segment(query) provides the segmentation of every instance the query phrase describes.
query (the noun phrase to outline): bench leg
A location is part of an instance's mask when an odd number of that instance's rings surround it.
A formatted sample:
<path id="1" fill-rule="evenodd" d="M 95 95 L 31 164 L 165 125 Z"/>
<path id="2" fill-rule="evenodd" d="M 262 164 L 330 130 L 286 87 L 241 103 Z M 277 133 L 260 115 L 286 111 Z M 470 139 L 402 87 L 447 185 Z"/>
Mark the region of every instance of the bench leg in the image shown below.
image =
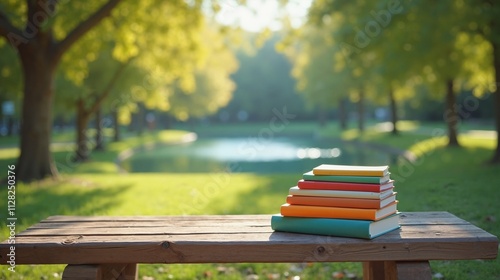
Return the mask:
<path id="1" fill-rule="evenodd" d="M 363 280 L 376 280 L 380 279 L 395 280 L 407 279 L 409 280 L 432 279 L 432 275 L 429 263 L 428 261 L 401 262 L 389 261 L 375 261 L 371 262 L 363 262 Z"/>
<path id="2" fill-rule="evenodd" d="M 96 265 L 67 265 L 63 272 L 62 279 L 65 280 L 137 280 L 137 264 L 98 264 Z"/>

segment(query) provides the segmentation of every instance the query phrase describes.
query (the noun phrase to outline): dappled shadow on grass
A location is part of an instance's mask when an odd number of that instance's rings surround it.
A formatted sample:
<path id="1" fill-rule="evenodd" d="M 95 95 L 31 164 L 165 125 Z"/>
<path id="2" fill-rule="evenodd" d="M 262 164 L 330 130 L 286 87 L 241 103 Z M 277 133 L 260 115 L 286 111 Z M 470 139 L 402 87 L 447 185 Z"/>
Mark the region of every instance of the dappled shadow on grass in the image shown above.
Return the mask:
<path id="1" fill-rule="evenodd" d="M 90 182 L 71 179 L 71 181 L 66 180 L 59 182 L 43 182 L 38 184 L 18 185 L 16 191 L 16 216 L 19 222 L 18 230 L 22 230 L 41 220 L 54 215 L 105 215 L 111 209 L 117 206 L 120 202 L 116 198 L 120 193 L 125 192 L 130 188 L 130 185 L 123 185 L 110 188 L 104 188 L 93 186 Z M 2 197 L 6 197 L 6 191 L 2 189 L 1 193 Z M 1 239 L 5 239 L 6 232 L 2 231 Z"/>
<path id="2" fill-rule="evenodd" d="M 397 166 L 391 170 L 396 180 L 396 187 L 399 203 L 398 208 L 402 211 L 448 211 L 496 235 L 500 235 L 500 224 L 491 221 L 499 218 L 500 208 L 500 191 L 498 193 L 500 166 L 490 165 L 486 163 L 492 153 L 491 149 L 473 146 L 463 147 L 440 147 L 425 154 L 414 164 L 407 163 Z"/>
<path id="3" fill-rule="evenodd" d="M 115 162 L 117 152 L 109 151 L 108 150 L 102 151 L 92 151 L 89 156 L 87 160 L 83 162 L 76 162 L 72 159 L 74 159 L 75 153 L 73 149 L 68 149 L 64 150 L 53 151 L 52 153 L 56 167 L 57 167 L 60 173 L 72 174 L 79 173 L 118 173 L 118 168 Z"/>
<path id="4" fill-rule="evenodd" d="M 220 203 L 217 199 L 213 200 L 209 206 L 212 209 L 219 209 L 213 214 L 266 214 L 279 213 L 280 205 L 284 203 L 290 187 L 295 186 L 297 182 L 300 178 L 301 174 L 296 174 L 267 174 L 265 175 L 253 174 L 259 178 L 259 185 L 256 187 L 244 192 L 239 193 L 235 199 L 233 205 L 227 206 L 224 210 L 216 206 Z"/>
<path id="5" fill-rule="evenodd" d="M 6 171 L 8 165 L 15 165 L 17 162 L 17 157 L 5 157 L 0 159 L 0 166 L 4 167 Z M 0 178 L 5 179 L 5 177 L 8 175 L 1 174 Z"/>
<path id="6" fill-rule="evenodd" d="M 390 170 L 394 178 L 401 178 L 405 182 L 409 180 L 417 179 L 421 176 L 432 177 L 436 176 L 443 177 L 447 177 L 472 179 L 481 181 L 481 177 L 475 177 L 481 175 L 487 175 L 486 179 L 500 170 L 500 166 L 496 166 L 487 164 L 488 159 L 491 155 L 491 150 L 479 147 L 439 147 L 420 155 L 419 159 L 415 162 L 402 162 Z"/>
<path id="7" fill-rule="evenodd" d="M 81 190 L 74 189 L 62 192 L 58 190 L 56 186 L 49 188 L 44 188 L 40 189 L 35 187 L 34 190 L 30 191 L 26 198 L 20 198 L 19 209 L 21 214 L 29 215 L 35 213 L 42 216 L 63 214 L 70 215 L 93 215 L 97 213 L 105 213 L 107 210 L 116 206 L 117 202 L 114 197 L 120 193 L 125 192 L 128 186 L 121 186 L 108 189 L 100 188 L 88 187 L 81 185 Z"/>

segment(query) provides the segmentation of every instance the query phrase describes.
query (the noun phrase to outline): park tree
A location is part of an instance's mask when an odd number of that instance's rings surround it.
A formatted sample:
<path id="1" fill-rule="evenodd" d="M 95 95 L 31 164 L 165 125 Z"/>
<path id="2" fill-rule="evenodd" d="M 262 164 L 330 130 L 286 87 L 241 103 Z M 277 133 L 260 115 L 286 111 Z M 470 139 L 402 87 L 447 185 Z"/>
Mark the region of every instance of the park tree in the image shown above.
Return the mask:
<path id="1" fill-rule="evenodd" d="M 477 67 L 468 65 L 468 70 L 473 70 L 474 75 L 467 81 L 467 86 L 475 91 L 476 96 L 480 96 L 486 93 L 491 93 L 493 96 L 493 109 L 495 113 L 495 126 L 497 137 L 496 147 L 490 162 L 496 164 L 500 164 L 500 3 L 486 0 L 478 1 L 467 0 L 458 2 L 457 8 L 462 16 L 462 24 L 460 26 L 463 35 L 468 41 L 476 43 L 467 50 L 482 57 L 488 57 L 488 64 Z M 474 46 L 479 47 L 474 50 Z M 478 51 L 483 52 L 478 54 Z"/>
<path id="2" fill-rule="evenodd" d="M 315 2 L 311 8 L 308 22 L 291 36 L 283 43 L 285 51 L 294 63 L 294 75 L 298 81 L 298 89 L 306 95 L 308 101 L 321 107 L 332 107 L 338 104 L 341 128 L 345 128 L 345 110 L 346 98 L 357 105 L 358 127 L 361 132 L 365 129 L 364 119 L 366 112 L 366 101 L 379 99 L 373 83 L 378 79 L 378 73 L 373 69 L 375 55 L 370 51 L 366 51 L 354 58 L 350 57 L 350 53 L 345 48 L 345 34 L 349 32 L 351 24 L 345 15 L 346 11 L 336 11 L 317 19 L 314 13 L 324 2 Z M 295 43 L 286 42 L 290 40 Z"/>
<path id="3" fill-rule="evenodd" d="M 352 63 L 365 60 L 372 52 L 376 58 L 370 68 L 384 65 L 380 73 L 382 81 L 389 90 L 393 94 L 395 86 L 425 83 L 433 94 L 444 98 L 446 106 L 443 112 L 443 118 L 447 125 L 449 145 L 458 145 L 457 128 L 459 106 L 456 102 L 456 91 L 462 88 L 472 89 L 476 92 L 485 92 L 485 81 L 491 81 L 491 76 L 499 71 L 489 71 L 494 68 L 486 66 L 483 58 L 490 56 L 490 64 L 495 61 L 494 51 L 499 32 L 496 32 L 499 7 L 489 1 L 416 1 L 408 2 L 384 1 L 314 1 L 309 13 L 309 21 L 323 28 L 332 20 L 339 26 L 331 35 L 343 54 Z M 485 46 L 484 41 L 491 43 L 491 51 Z M 488 88 L 498 88 L 492 85 Z"/>
<path id="4" fill-rule="evenodd" d="M 413 91 L 407 86 L 411 85 L 407 81 L 415 75 L 413 70 L 416 64 L 407 64 L 402 57 L 409 55 L 405 46 L 404 37 L 398 37 L 400 30 L 409 27 L 396 23 L 396 18 L 404 11 L 401 6 L 388 7 L 388 3 L 384 1 L 373 2 L 367 1 L 333 1 L 327 2 L 315 1 L 309 11 L 308 18 L 308 25 L 312 28 L 323 30 L 324 36 L 334 43 L 329 46 L 333 51 L 334 67 L 338 75 L 344 72 L 350 74 L 342 77 L 343 86 L 352 91 L 351 95 L 358 104 L 358 115 L 362 117 L 364 109 L 363 99 L 368 99 L 372 103 L 380 105 L 389 105 L 392 125 L 392 133 L 397 134 L 398 108 L 397 102 L 412 97 Z M 364 126 L 360 117 L 359 128 Z M 402 41 L 395 42 L 393 38 L 397 38 Z"/>
<path id="5" fill-rule="evenodd" d="M 231 99 L 235 85 L 229 76 L 236 71 L 238 66 L 236 59 L 223 36 L 219 31 L 216 23 L 208 23 L 202 31 L 202 40 L 211 44 L 205 44 L 202 51 L 207 55 L 200 62 L 194 70 L 194 87 L 187 87 L 178 82 L 172 84 L 169 88 L 171 92 L 168 98 L 168 102 L 173 105 L 167 111 L 178 120 L 185 121 L 191 118 L 201 118 L 215 113 L 221 108 L 227 105 Z"/>
<path id="6" fill-rule="evenodd" d="M 448 146 L 459 146 L 458 135 L 458 123 L 459 117 L 457 107 L 457 84 L 460 80 L 469 78 L 464 74 L 464 66 L 468 63 L 475 63 L 475 59 L 468 59 L 457 45 L 460 29 L 456 27 L 462 23 L 460 17 L 454 16 L 445 16 L 449 14 L 454 14 L 456 3 L 447 1 L 439 2 L 428 1 L 430 2 L 401 8 L 406 12 L 395 19 L 395 24 L 388 28 L 393 37 L 402 41 L 403 47 L 400 52 L 394 51 L 404 57 L 403 61 L 411 63 L 414 75 L 420 75 L 432 94 L 444 99 L 443 119 L 447 127 Z M 430 9 L 434 14 L 444 15 L 437 17 L 428 12 Z M 406 28 L 402 28 L 403 24 L 397 24 L 402 22 Z M 407 28 L 412 31 L 409 35 Z"/>
<path id="7" fill-rule="evenodd" d="M 120 0 L 77 2 L 68 1 L 60 4 L 56 1 L 38 1 L 28 0 L 23 2 L 19 1 L 9 1 L 2 3 L 0 11 L 0 36 L 17 52 L 20 62 L 23 75 L 23 100 L 21 117 L 22 121 L 19 159 L 16 168 L 18 179 L 22 181 L 29 181 L 57 175 L 57 170 L 52 159 L 50 151 L 50 136 L 52 128 L 52 110 L 54 99 L 54 82 L 56 70 L 63 56 L 80 38 L 97 25 L 106 17 L 110 15 L 112 10 L 119 4 Z"/>
<path id="8" fill-rule="evenodd" d="M 0 52 L 3 52 L 0 56 L 0 106 L 0 124 L 5 125 L 6 129 L 5 133 L 8 135 L 13 135 L 15 122 L 19 119 L 19 107 L 22 88 L 21 86 L 22 82 L 20 67 L 20 65 L 16 57 L 14 50 L 5 46 L 5 42 L 0 41 Z"/>
<path id="9" fill-rule="evenodd" d="M 286 54 L 293 64 L 292 75 L 297 80 L 296 89 L 303 97 L 308 106 L 318 108 L 320 124 L 325 125 L 327 120 L 326 117 L 326 112 L 338 104 L 342 108 L 343 102 L 346 98 L 348 92 L 338 86 L 340 75 L 334 74 L 334 66 L 333 62 L 334 50 L 332 46 L 332 41 L 319 30 L 305 26 L 302 30 L 297 30 L 282 41 L 279 45 L 279 49 Z M 341 127 L 346 128 L 345 114 L 340 114 L 339 118 Z"/>
<path id="10" fill-rule="evenodd" d="M 166 2 L 153 0 L 147 1 L 128 1 L 119 5 L 120 0 L 76 2 L 72 1 L 29 0 L 21 2 L 12 0 L 0 3 L 0 29 L 1 47 L 10 47 L 16 52 L 21 66 L 23 91 L 21 120 L 22 124 L 20 146 L 20 154 L 16 168 L 18 179 L 24 181 L 31 181 L 58 174 L 50 153 L 50 138 L 52 122 L 52 111 L 54 104 L 57 68 L 62 64 L 70 64 L 72 67 L 64 67 L 64 74 L 74 83 L 80 86 L 88 73 L 88 63 L 94 60 L 104 40 L 100 40 L 99 36 L 114 36 L 113 58 L 123 63 L 138 53 L 137 41 L 143 38 L 139 36 L 150 31 L 142 22 L 151 22 L 156 19 L 160 21 L 171 17 L 179 19 L 174 15 L 185 16 L 196 24 L 196 17 L 191 17 L 190 11 L 195 11 L 198 16 L 203 1 L 192 1 L 188 2 L 179 0 Z M 158 44 L 149 45 L 148 51 L 160 55 L 165 47 L 174 48 L 179 43 L 178 51 L 182 50 L 185 37 L 182 32 L 177 32 L 174 39 Z M 171 69 L 185 70 L 187 65 L 180 61 L 158 61 L 151 56 L 147 59 L 141 60 L 143 64 L 157 65 L 163 63 Z M 161 79 L 175 79 L 175 77 L 163 75 L 165 71 L 155 71 L 147 80 L 148 87 Z M 169 5 L 172 9 L 168 15 L 162 14 L 164 10 L 153 8 L 157 5 L 162 6 Z M 86 36 L 97 38 L 97 40 L 81 40 Z M 147 89 L 135 89 L 139 94 Z M 151 42 L 152 35 L 144 43 Z"/>
<path id="11" fill-rule="evenodd" d="M 124 71 L 131 62 L 131 60 L 122 63 L 112 59 L 110 52 L 103 50 L 97 55 L 96 59 L 89 64 L 89 73 L 80 86 L 76 85 L 69 80 L 59 83 L 56 92 L 60 94 L 60 98 L 56 102 L 63 102 L 70 105 L 65 108 L 74 108 L 75 118 L 76 139 L 75 146 L 76 147 L 75 154 L 72 158 L 73 161 L 83 161 L 87 160 L 90 152 L 89 141 L 89 137 L 87 133 L 87 127 L 91 117 L 100 111 L 101 106 L 107 98 L 114 94 L 118 95 L 115 90 L 126 90 L 121 86 L 130 84 L 121 82 Z"/>
<path id="12" fill-rule="evenodd" d="M 193 71 L 203 58 L 204 51 L 200 34 L 203 28 L 202 16 L 199 7 L 190 5 L 182 1 L 174 5 L 172 3 L 151 1 L 142 3 L 140 11 L 133 14 L 117 15 L 110 22 L 106 22 L 92 31 L 79 42 L 78 47 L 87 47 L 97 41 L 101 42 L 99 52 L 85 63 L 88 67 L 87 74 L 81 83 L 71 77 L 71 65 L 62 65 L 60 73 L 67 79 L 75 82 L 76 89 L 69 94 L 60 93 L 61 98 L 73 100 L 76 110 L 76 150 L 74 160 L 79 161 L 86 161 L 89 156 L 89 138 L 87 134 L 87 129 L 90 119 L 103 109 L 119 105 L 117 99 L 131 103 L 149 104 L 148 108 L 166 110 L 171 107 L 168 102 L 169 92 L 165 88 L 178 80 L 184 87 L 193 88 Z M 120 37 L 106 34 L 107 24 L 112 24 L 116 33 L 123 33 L 128 44 L 121 46 Z M 97 131 L 94 146 L 102 145 L 99 128 Z M 96 129 L 100 127 L 102 123 L 98 120 L 96 124 Z M 159 16 L 149 16 L 155 13 Z M 160 16 L 169 14 L 169 17 Z"/>
<path id="13" fill-rule="evenodd" d="M 467 118 L 470 112 L 464 113 L 463 104 L 457 104 L 457 93 L 461 90 L 474 90 L 478 97 L 485 94 L 485 82 L 492 80 L 491 51 L 486 40 L 471 31 L 477 27 L 479 18 L 472 11 L 477 10 L 477 6 L 472 8 L 460 1 L 419 1 L 411 5 L 407 4 L 401 6 L 401 12 L 393 16 L 393 20 L 383 32 L 386 36 L 398 44 L 386 44 L 379 49 L 386 51 L 378 53 L 388 53 L 395 54 L 401 59 L 384 61 L 388 64 L 392 61 L 399 61 L 405 65 L 406 70 L 394 65 L 390 67 L 392 77 L 399 77 L 400 82 L 405 79 L 409 82 L 419 80 L 428 87 L 432 95 L 443 99 L 444 107 L 442 118 L 447 125 L 448 146 L 458 146 L 458 125 L 461 118 Z M 374 41 L 374 48 L 379 48 L 378 42 Z M 403 46 L 398 49 L 392 46 Z M 413 83 L 415 87 L 419 83 Z"/>
<path id="14" fill-rule="evenodd" d="M 307 114 L 303 108 L 303 99 L 297 95 L 294 88 L 295 82 L 291 75 L 291 63 L 285 56 L 276 50 L 276 46 L 283 34 L 277 33 L 269 34 L 269 36 L 262 36 L 258 34 L 245 33 L 244 35 L 252 44 L 249 49 L 244 49 L 244 46 L 237 49 L 237 57 L 239 64 L 239 68 L 232 76 L 233 81 L 236 83 L 237 87 L 228 106 L 223 109 L 229 115 L 231 120 L 262 120 L 267 121 L 273 118 L 278 111 L 287 112 L 296 116 Z"/>

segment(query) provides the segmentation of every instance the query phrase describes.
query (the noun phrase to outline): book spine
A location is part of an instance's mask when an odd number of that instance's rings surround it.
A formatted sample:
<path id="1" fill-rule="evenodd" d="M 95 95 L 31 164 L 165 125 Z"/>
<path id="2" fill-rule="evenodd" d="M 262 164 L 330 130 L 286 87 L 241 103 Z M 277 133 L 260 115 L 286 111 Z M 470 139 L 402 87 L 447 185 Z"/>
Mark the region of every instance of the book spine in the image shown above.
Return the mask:
<path id="1" fill-rule="evenodd" d="M 376 209 L 365 209 L 351 208 L 329 207 L 298 205 L 283 204 L 281 207 L 281 213 L 283 216 L 296 217 L 304 217 L 327 218 L 347 219 L 364 220 L 369 220 L 374 221 L 376 214 Z"/>
<path id="2" fill-rule="evenodd" d="M 337 236 L 370 239 L 369 231 L 370 221 L 358 220 L 349 220 L 317 218 L 286 217 L 278 215 L 273 215 L 271 219 L 271 226 L 273 230 L 279 231 L 299 233 Z"/>
<path id="3" fill-rule="evenodd" d="M 385 175 L 383 172 L 377 171 L 372 171 L 364 170 L 366 171 L 348 170 L 317 170 L 313 169 L 313 174 L 315 175 L 326 176 L 330 175 L 333 176 L 364 176 L 377 177 L 381 177 Z"/>
<path id="4" fill-rule="evenodd" d="M 314 189 L 337 190 L 345 190 L 358 191 L 381 192 L 381 185 L 376 184 L 360 183 L 338 182 L 332 182 L 312 181 L 308 181 L 302 180 L 297 183 L 298 187 L 302 189 Z"/>
<path id="5" fill-rule="evenodd" d="M 331 197 L 320 197 L 306 196 L 288 195 L 285 201 L 289 204 L 298 205 L 322 206 L 331 207 L 361 208 L 376 209 L 380 208 L 380 200 L 368 199 L 337 198 Z"/>
<path id="6" fill-rule="evenodd" d="M 305 180 L 312 181 L 322 181 L 343 182 L 362 183 L 366 183 L 379 184 L 380 182 L 380 177 L 376 177 L 346 176 L 323 176 L 307 175 L 303 175 L 303 179 Z"/>
<path id="7" fill-rule="evenodd" d="M 290 196 L 291 195 L 313 196 L 328 197 L 350 198 L 367 199 L 373 199 L 380 200 L 381 193 L 375 192 L 353 191 L 331 190 L 316 190 L 300 189 L 297 187 L 292 187 L 289 191 Z"/>

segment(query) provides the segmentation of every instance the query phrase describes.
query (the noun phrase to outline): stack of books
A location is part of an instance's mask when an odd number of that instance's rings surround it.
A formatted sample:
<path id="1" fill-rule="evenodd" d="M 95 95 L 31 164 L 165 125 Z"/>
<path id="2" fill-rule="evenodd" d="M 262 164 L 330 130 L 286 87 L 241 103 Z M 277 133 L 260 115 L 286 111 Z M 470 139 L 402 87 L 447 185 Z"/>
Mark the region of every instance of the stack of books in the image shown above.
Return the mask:
<path id="1" fill-rule="evenodd" d="M 281 213 L 272 216 L 271 223 L 272 229 L 278 231 L 336 236 L 371 239 L 393 230 L 399 228 L 399 218 L 397 208 L 396 192 L 394 192 L 394 180 L 391 180 L 388 166 L 363 166 L 322 164 L 305 173 L 295 186 L 291 187 L 285 203 L 281 207 Z"/>

